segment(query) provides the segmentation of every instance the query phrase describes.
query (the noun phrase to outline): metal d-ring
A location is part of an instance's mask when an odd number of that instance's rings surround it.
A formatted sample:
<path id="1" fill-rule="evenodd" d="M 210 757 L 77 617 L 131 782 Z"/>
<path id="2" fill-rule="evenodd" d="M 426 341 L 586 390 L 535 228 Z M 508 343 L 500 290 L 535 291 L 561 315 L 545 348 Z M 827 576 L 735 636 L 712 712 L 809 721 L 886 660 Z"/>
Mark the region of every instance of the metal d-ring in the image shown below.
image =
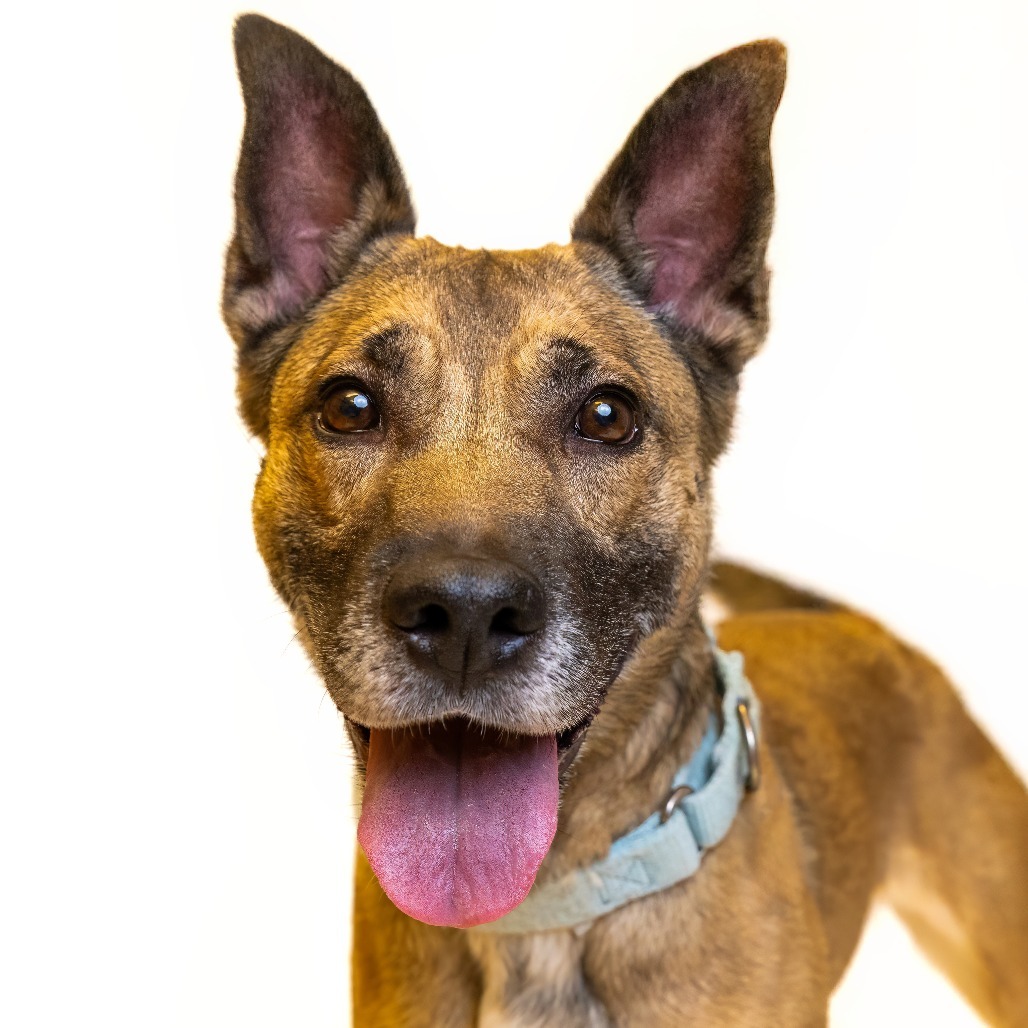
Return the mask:
<path id="1" fill-rule="evenodd" d="M 750 716 L 749 705 L 748 701 L 740 701 L 736 707 L 736 711 L 746 744 L 747 760 L 747 773 L 744 785 L 749 792 L 757 791 L 761 783 L 761 772 L 756 731 Z"/>
<path id="2" fill-rule="evenodd" d="M 660 823 L 664 824 L 668 822 L 677 807 L 685 797 L 692 793 L 693 789 L 687 785 L 681 785 L 672 789 L 667 798 L 663 807 L 660 812 Z"/>

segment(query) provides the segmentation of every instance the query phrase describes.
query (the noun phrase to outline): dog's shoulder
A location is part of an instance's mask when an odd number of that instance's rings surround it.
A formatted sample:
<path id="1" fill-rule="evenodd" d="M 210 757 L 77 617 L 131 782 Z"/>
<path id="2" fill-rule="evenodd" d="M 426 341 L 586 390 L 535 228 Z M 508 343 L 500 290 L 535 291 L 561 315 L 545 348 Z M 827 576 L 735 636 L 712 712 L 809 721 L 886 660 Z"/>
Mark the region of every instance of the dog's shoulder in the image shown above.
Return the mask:
<path id="1" fill-rule="evenodd" d="M 853 817 L 889 802 L 888 797 L 902 791 L 923 726 L 944 717 L 941 705 L 951 703 L 952 693 L 935 689 L 936 669 L 918 653 L 869 616 L 841 608 L 760 611 L 731 617 L 718 627 L 719 646 L 743 653 L 747 676 L 761 702 L 764 742 L 803 809 L 846 810 Z"/>

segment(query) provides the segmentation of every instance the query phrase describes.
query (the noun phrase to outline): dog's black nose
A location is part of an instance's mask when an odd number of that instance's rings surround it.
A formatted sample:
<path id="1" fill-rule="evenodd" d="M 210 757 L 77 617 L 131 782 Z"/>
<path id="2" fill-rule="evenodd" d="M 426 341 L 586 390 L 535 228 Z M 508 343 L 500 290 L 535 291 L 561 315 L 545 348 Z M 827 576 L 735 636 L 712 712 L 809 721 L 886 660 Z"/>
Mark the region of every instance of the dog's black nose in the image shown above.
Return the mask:
<path id="1" fill-rule="evenodd" d="M 517 653 L 531 635 L 544 626 L 545 604 L 542 588 L 532 576 L 512 564 L 497 560 L 467 557 L 422 557 L 406 562 L 396 570 L 383 596 L 385 621 L 402 632 L 415 656 L 454 676 L 483 673 Z"/>

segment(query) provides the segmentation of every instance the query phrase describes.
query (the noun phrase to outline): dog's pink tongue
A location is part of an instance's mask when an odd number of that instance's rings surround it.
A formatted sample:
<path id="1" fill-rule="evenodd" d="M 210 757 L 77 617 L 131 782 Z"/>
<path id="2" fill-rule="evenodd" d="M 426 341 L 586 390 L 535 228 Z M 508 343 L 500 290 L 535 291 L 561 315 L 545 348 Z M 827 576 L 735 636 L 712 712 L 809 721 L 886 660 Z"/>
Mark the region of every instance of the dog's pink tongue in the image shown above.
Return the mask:
<path id="1" fill-rule="evenodd" d="M 552 842 L 557 822 L 558 780 L 556 737 L 509 736 L 456 721 L 416 736 L 408 731 L 372 730 L 358 839 L 382 887 L 395 905 L 413 918 L 435 925 L 467 927 L 495 920 L 523 901 Z"/>

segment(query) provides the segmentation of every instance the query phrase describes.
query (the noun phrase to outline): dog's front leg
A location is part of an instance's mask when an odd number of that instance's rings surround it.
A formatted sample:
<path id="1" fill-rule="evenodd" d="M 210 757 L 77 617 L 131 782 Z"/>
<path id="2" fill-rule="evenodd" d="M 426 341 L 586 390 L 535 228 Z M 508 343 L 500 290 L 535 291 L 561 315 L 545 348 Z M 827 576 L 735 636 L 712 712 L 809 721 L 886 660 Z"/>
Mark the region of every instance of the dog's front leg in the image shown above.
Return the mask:
<path id="1" fill-rule="evenodd" d="M 469 1028 L 477 1024 L 481 975 L 469 952 L 461 930 L 436 928 L 416 922 L 399 911 L 384 895 L 362 852 L 357 850 L 352 967 L 353 1025 L 357 1028 Z"/>

